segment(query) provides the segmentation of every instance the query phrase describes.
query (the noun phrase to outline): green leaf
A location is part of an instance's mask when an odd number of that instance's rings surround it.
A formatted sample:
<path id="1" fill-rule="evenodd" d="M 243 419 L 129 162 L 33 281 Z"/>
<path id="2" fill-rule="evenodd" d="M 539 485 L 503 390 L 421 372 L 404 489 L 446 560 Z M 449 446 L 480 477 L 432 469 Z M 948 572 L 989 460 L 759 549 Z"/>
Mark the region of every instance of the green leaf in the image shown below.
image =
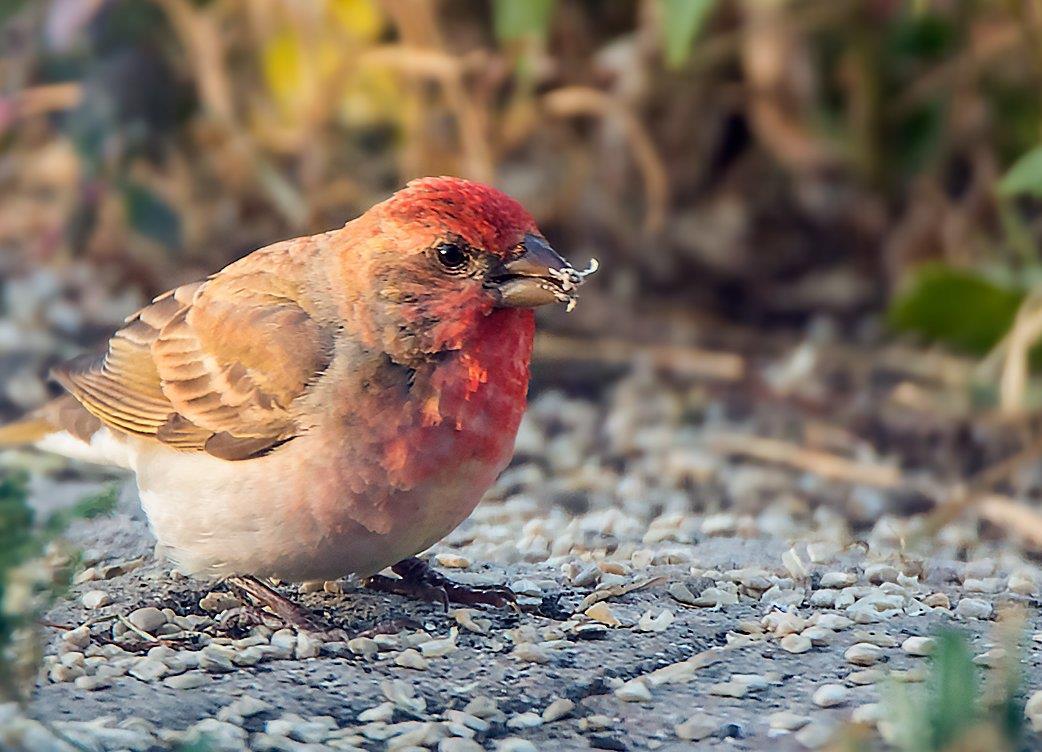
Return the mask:
<path id="1" fill-rule="evenodd" d="M 1029 195 L 1038 198 L 1042 198 L 1042 146 L 1037 146 L 1019 158 L 999 181 L 998 188 L 1000 194 L 1007 197 L 1011 197 L 1019 195 Z"/>
<path id="2" fill-rule="evenodd" d="M 945 749 L 951 743 L 963 737 L 964 731 L 979 720 L 978 695 L 979 691 L 977 673 L 967 641 L 962 635 L 951 630 L 944 630 L 937 636 L 935 649 L 931 659 L 931 672 L 929 680 L 927 717 L 932 731 L 932 749 Z"/>
<path id="3" fill-rule="evenodd" d="M 0 471 L 0 595 L 3 591 L 3 573 L 26 557 L 28 552 L 35 553 L 37 546 L 29 534 L 35 517 L 28 503 L 28 475 L 22 471 Z"/>
<path id="4" fill-rule="evenodd" d="M 1025 293 L 1022 289 L 1001 286 L 978 272 L 935 264 L 921 268 L 909 287 L 892 302 L 888 315 L 889 324 L 897 330 L 917 333 L 931 340 L 941 342 L 976 355 L 982 355 L 989 351 L 1010 329 Z"/>
<path id="5" fill-rule="evenodd" d="M 694 39 L 698 34 L 716 4 L 716 0 L 662 0 L 662 8 L 663 38 L 667 63 L 674 68 L 681 66 L 687 59 Z"/>
<path id="6" fill-rule="evenodd" d="M 493 7 L 493 22 L 496 35 L 500 40 L 509 41 L 527 37 L 544 38 L 547 32 L 554 10 L 555 0 L 495 0 Z"/>
<path id="7" fill-rule="evenodd" d="M 170 249 L 179 249 L 182 244 L 180 217 L 165 201 L 144 186 L 127 181 L 123 186 L 124 204 L 130 226 L 136 231 Z"/>

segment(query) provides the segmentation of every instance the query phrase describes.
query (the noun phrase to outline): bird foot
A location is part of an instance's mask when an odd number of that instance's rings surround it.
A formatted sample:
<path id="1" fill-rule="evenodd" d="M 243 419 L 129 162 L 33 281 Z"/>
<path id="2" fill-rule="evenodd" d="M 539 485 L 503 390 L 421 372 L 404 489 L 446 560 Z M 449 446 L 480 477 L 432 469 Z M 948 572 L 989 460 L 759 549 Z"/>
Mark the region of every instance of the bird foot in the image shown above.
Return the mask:
<path id="1" fill-rule="evenodd" d="M 242 592 L 252 600 L 260 605 L 268 608 L 287 625 L 305 631 L 322 633 L 328 631 L 328 626 L 324 624 L 308 610 L 282 595 L 270 586 L 253 576 L 235 576 L 227 579 L 228 583 Z"/>
<path id="2" fill-rule="evenodd" d="M 430 567 L 427 563 L 416 557 L 410 557 L 394 565 L 391 570 L 400 577 L 396 579 L 380 575 L 373 575 L 365 581 L 365 586 L 374 590 L 434 602 L 441 602 L 447 611 L 450 603 L 469 606 L 487 605 L 499 608 L 516 605 L 516 594 L 506 586 L 469 585 L 451 580 Z"/>

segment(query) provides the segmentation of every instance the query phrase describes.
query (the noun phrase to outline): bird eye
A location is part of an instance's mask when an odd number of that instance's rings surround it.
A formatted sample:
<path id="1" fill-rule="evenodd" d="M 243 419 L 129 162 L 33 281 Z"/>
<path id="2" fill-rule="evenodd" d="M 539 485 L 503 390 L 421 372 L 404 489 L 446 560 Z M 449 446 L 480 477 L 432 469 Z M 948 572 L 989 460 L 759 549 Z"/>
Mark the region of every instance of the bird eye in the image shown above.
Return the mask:
<path id="1" fill-rule="evenodd" d="M 458 270 L 464 267 L 468 261 L 468 255 L 465 249 L 458 244 L 449 242 L 440 244 L 436 249 L 436 253 L 438 260 L 446 269 L 453 270 Z"/>

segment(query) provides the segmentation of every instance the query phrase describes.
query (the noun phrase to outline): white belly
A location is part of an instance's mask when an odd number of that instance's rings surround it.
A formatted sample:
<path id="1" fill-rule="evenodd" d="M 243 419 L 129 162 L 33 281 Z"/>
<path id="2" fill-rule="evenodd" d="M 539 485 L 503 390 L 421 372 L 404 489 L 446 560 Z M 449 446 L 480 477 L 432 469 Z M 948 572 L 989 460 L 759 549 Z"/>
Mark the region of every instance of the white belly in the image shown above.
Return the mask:
<path id="1" fill-rule="evenodd" d="M 391 501 L 394 507 L 389 527 L 375 531 L 358 522 L 358 511 L 378 495 L 386 505 L 386 488 L 350 492 L 336 476 L 333 457 L 326 459 L 310 444 L 311 437 L 301 436 L 271 455 L 233 463 L 199 452 L 181 452 L 152 441 L 127 438 L 101 429 L 88 445 L 72 437 L 56 435 L 41 442 L 40 447 L 82 460 L 124 466 L 136 472 L 142 507 L 165 554 L 185 573 L 207 577 L 247 574 L 278 577 L 290 581 L 333 579 L 354 573 L 364 577 L 423 550 L 446 535 L 468 516 L 499 470 L 485 466 L 463 466 L 408 491 L 398 492 Z"/>

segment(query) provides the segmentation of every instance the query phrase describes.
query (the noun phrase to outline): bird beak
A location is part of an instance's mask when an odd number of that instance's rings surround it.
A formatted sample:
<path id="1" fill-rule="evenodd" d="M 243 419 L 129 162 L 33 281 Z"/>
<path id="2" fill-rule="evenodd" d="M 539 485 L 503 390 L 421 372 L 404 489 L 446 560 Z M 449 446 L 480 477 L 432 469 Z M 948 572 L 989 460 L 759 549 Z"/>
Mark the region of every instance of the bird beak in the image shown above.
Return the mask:
<path id="1" fill-rule="evenodd" d="M 490 270 L 485 285 L 496 298 L 496 305 L 500 307 L 535 307 L 558 302 L 568 303 L 569 311 L 577 298 L 575 290 L 582 282 L 583 276 L 553 250 L 546 240 L 534 234 L 527 234 L 520 246 L 521 254 L 511 260 L 498 263 Z"/>

